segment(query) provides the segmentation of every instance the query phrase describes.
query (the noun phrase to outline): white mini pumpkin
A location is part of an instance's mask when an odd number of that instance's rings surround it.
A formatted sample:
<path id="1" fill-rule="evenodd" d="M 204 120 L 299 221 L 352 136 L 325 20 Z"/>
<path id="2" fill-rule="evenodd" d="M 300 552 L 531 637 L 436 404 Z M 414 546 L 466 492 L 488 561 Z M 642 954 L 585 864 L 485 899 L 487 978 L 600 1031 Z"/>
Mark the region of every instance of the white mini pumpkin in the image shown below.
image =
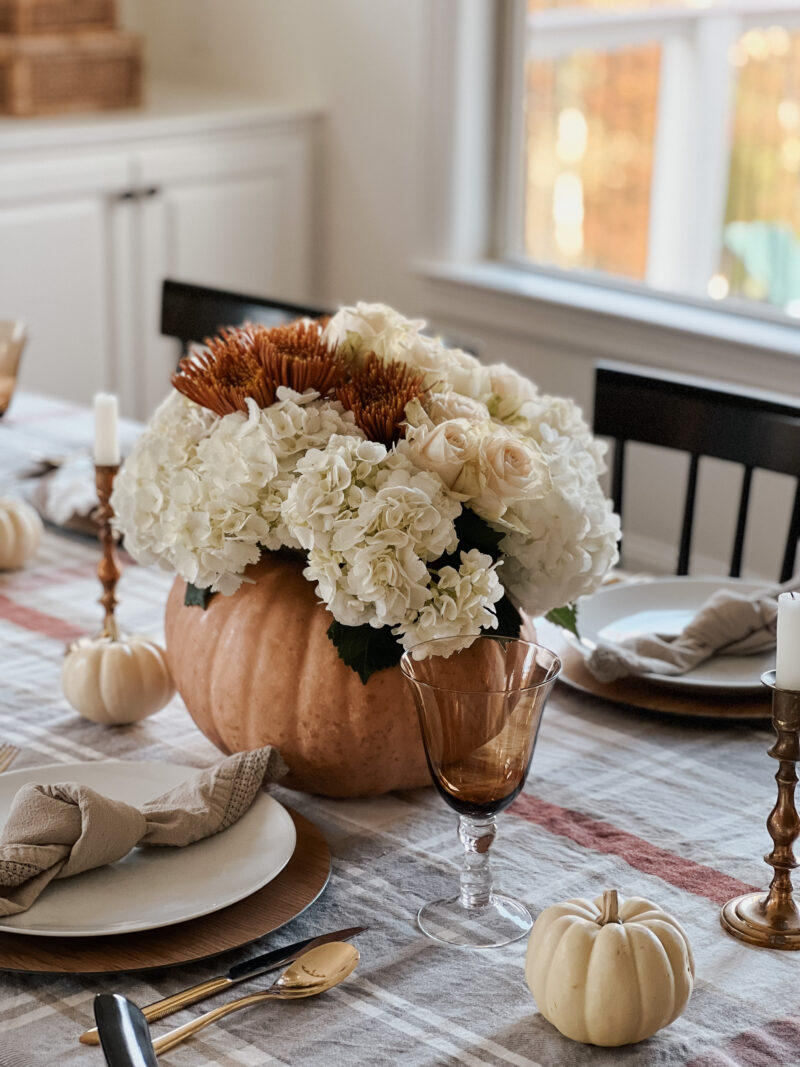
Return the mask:
<path id="1" fill-rule="evenodd" d="M 127 637 L 111 637 L 81 638 L 68 649 L 62 668 L 62 691 L 72 707 L 88 720 L 109 725 L 119 725 L 139 721 L 161 709 L 171 698 L 175 690 L 164 650 L 149 637 L 140 634 Z"/>
<path id="2" fill-rule="evenodd" d="M 693 988 L 694 962 L 687 936 L 676 920 L 652 903 L 638 896 L 619 902 L 616 890 L 609 890 L 593 902 L 586 899 L 574 899 L 548 907 L 539 915 L 529 939 L 526 961 L 526 980 L 540 1011 L 562 1034 L 576 1041 L 603 1046 L 616 1046 L 642 1041 L 675 1020 L 685 1008 Z"/>
<path id="3" fill-rule="evenodd" d="M 22 500 L 3 498 L 0 502 L 0 570 L 18 569 L 37 551 L 41 541 L 43 529 L 42 521 L 35 509 Z"/>

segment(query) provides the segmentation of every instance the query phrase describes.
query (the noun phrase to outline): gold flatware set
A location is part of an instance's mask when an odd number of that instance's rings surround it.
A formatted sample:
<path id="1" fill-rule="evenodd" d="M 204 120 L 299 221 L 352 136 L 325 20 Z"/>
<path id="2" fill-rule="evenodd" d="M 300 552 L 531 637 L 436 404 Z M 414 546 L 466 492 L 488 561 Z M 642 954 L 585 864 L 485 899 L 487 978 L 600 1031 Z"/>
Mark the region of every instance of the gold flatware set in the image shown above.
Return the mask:
<path id="1" fill-rule="evenodd" d="M 333 941 L 312 948 L 295 959 L 268 989 L 244 996 L 213 1009 L 153 1041 L 144 1014 L 135 1004 L 118 994 L 100 994 L 95 999 L 95 1017 L 98 1023 L 97 1032 L 108 1064 L 112 1067 L 151 1067 L 157 1063 L 156 1054 L 170 1050 L 212 1023 L 238 1010 L 273 1000 L 290 1000 L 306 998 L 328 991 L 341 982 L 355 970 L 360 958 L 358 950 L 347 942 Z"/>

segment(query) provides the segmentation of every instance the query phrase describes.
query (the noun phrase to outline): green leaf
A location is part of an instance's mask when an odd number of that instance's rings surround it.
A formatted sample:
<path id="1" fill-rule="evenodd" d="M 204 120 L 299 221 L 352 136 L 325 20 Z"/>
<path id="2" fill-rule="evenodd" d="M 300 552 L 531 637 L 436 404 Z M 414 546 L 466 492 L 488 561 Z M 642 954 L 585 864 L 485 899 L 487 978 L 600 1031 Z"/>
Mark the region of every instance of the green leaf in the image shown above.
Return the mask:
<path id="1" fill-rule="evenodd" d="M 506 533 L 494 529 L 482 518 L 468 508 L 462 508 L 462 512 L 454 521 L 459 543 L 459 550 L 466 551 L 474 548 L 491 556 L 493 560 L 497 560 L 501 554 L 499 545 Z"/>
<path id="2" fill-rule="evenodd" d="M 187 583 L 184 600 L 184 606 L 201 606 L 205 611 L 211 598 L 214 594 L 208 588 L 199 588 L 191 583 Z"/>
<path id="3" fill-rule="evenodd" d="M 397 665 L 404 651 L 387 626 L 377 629 L 366 624 L 359 626 L 345 626 L 334 620 L 327 630 L 327 635 L 336 648 L 340 658 L 352 669 L 357 672 L 364 685 L 373 673 Z"/>
<path id="4" fill-rule="evenodd" d="M 498 623 L 497 629 L 485 631 L 488 633 L 506 637 L 518 638 L 521 630 L 522 621 L 519 611 L 506 593 L 496 604 L 495 607 Z"/>
<path id="5" fill-rule="evenodd" d="M 545 617 L 548 621 L 565 629 L 576 637 L 580 637 L 577 624 L 577 605 L 573 603 L 553 610 L 547 613 Z"/>

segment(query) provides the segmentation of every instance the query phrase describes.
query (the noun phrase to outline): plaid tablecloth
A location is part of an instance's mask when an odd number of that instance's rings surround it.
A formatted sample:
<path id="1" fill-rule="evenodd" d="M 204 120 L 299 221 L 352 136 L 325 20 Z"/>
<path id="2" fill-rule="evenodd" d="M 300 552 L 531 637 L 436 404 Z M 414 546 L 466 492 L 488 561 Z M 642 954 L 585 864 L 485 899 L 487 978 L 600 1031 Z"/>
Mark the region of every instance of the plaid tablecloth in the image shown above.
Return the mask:
<path id="1" fill-rule="evenodd" d="M 439 948 L 417 932 L 413 916 L 421 903 L 454 889 L 461 852 L 453 815 L 429 788 L 365 801 L 333 801 L 277 789 L 277 796 L 313 820 L 325 834 L 333 855 L 332 881 L 319 901 L 290 925 L 258 943 L 259 950 L 358 922 L 370 928 L 357 942 L 363 958 L 356 975 L 323 997 L 299 1004 L 265 1005 L 229 1017 L 163 1057 L 165 1065 L 380 1065 L 465 1064 L 471 1067 L 608 1064 L 722 1067 L 800 1064 L 800 955 L 749 948 L 722 933 L 718 907 L 731 896 L 768 880 L 760 856 L 771 846 L 763 822 L 775 799 L 774 764 L 765 754 L 771 733 L 748 726 L 690 722 L 618 708 L 558 685 L 548 705 L 526 791 L 503 817 L 493 852 L 498 883 L 537 910 L 570 896 L 594 896 L 607 887 L 647 897 L 675 915 L 688 931 L 696 956 L 697 984 L 684 1016 L 657 1036 L 637 1046 L 607 1050 L 571 1043 L 539 1016 L 524 981 L 525 942 L 489 952 Z M 65 642 L 98 626 L 97 546 L 48 530 L 38 557 L 21 572 L 0 575 L 0 740 L 22 747 L 15 766 L 112 758 L 208 765 L 218 754 L 196 729 L 178 697 L 166 710 L 136 726 L 108 729 L 79 719 L 60 694 L 59 668 Z M 139 974 L 89 978 L 1 974 L 0 1066 L 102 1064 L 101 1051 L 77 1044 L 77 1034 L 90 1023 L 94 993 L 120 990 L 142 1005 L 202 979 L 254 953 L 253 946 L 203 964 Z M 0 425 L 0 494 L 19 493 L 17 475 L 33 455 L 67 451 L 91 441 L 89 412 L 40 398 L 19 395 Z M 169 575 L 130 565 L 121 579 L 119 616 L 125 629 L 160 636 Z M 192 1009 L 154 1026 L 156 1034 L 191 1017 Z"/>

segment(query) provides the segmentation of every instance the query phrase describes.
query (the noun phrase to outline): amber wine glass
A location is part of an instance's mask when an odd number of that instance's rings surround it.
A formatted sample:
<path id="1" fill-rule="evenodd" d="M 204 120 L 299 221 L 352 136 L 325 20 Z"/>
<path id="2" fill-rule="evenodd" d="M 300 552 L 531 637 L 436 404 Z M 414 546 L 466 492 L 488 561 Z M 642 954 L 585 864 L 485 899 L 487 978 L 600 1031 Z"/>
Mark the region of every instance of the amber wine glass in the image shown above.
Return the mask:
<path id="1" fill-rule="evenodd" d="M 446 638 L 428 641 L 409 650 L 402 657 L 401 668 L 414 694 L 428 766 L 437 792 L 460 816 L 458 834 L 466 852 L 459 894 L 424 905 L 416 918 L 422 932 L 439 943 L 468 947 L 496 947 L 519 939 L 532 928 L 531 914 L 521 902 L 493 890 L 488 851 L 496 833 L 496 816 L 513 802 L 526 781 L 545 703 L 562 664 L 552 651 L 526 640 L 481 635 L 466 648 L 451 653 L 454 640 Z"/>

